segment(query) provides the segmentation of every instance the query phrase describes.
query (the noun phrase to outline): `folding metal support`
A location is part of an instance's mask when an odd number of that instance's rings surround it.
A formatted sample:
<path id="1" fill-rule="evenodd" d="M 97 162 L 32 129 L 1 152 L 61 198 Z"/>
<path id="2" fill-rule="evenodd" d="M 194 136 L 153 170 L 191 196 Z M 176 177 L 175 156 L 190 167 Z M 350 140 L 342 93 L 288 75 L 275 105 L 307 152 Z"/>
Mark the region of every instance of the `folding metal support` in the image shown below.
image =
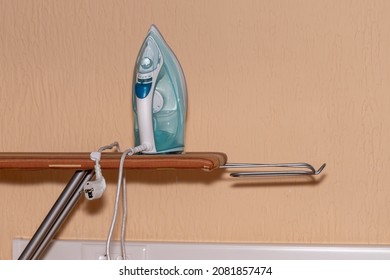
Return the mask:
<path id="1" fill-rule="evenodd" d="M 68 183 L 60 195 L 43 221 L 22 253 L 19 258 L 19 260 L 30 260 L 39 259 L 40 255 L 44 252 L 49 243 L 58 231 L 65 220 L 76 204 L 83 193 L 83 185 L 94 176 L 94 170 L 77 170 Z"/>

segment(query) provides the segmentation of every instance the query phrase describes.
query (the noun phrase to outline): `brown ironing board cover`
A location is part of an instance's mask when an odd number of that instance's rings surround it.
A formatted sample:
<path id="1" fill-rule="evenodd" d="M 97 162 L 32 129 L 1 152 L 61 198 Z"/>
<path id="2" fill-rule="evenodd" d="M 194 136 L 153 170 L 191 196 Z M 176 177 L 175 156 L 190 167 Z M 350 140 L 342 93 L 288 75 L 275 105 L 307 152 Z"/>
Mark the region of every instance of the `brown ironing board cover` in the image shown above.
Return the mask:
<path id="1" fill-rule="evenodd" d="M 218 152 L 188 152 L 190 153 L 179 154 L 157 155 L 134 155 L 130 157 L 126 157 L 124 164 L 124 168 L 129 169 L 164 169 L 168 168 L 179 169 L 200 169 L 209 171 L 218 168 L 226 163 L 227 159 L 226 154 Z M 95 162 L 90 159 L 90 153 L 0 153 L 0 169 L 23 169 L 27 170 L 52 169 L 69 169 L 80 170 L 93 169 Z M 118 169 L 122 153 L 116 152 L 112 153 L 108 152 L 102 154 L 100 162 L 102 169 Z"/>

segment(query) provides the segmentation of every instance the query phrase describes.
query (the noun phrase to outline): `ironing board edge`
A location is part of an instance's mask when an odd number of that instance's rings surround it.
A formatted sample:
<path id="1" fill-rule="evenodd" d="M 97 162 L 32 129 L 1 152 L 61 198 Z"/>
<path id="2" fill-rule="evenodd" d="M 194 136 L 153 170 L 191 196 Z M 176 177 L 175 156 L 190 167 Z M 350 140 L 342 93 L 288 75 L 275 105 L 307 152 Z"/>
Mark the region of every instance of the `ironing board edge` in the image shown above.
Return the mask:
<path id="1" fill-rule="evenodd" d="M 210 171 L 218 168 L 226 163 L 227 159 L 226 154 L 219 152 L 187 152 L 189 153 L 177 154 L 151 155 L 135 155 L 125 158 L 124 169 L 200 169 Z M 48 153 L 44 152 L 32 153 L 0 153 L 0 169 L 40 170 L 45 169 L 67 169 L 80 170 L 93 169 L 95 162 L 90 159 L 90 153 L 76 152 L 78 153 Z M 120 160 L 122 153 L 115 152 L 111 153 L 102 153 L 100 164 L 103 169 L 118 169 Z"/>

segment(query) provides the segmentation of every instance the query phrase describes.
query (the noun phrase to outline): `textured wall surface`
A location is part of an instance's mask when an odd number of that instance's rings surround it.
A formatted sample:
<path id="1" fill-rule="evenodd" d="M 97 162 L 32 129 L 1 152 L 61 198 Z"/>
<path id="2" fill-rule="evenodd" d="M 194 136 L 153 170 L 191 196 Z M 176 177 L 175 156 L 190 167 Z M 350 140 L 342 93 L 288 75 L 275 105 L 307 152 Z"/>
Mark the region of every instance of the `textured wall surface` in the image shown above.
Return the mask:
<path id="1" fill-rule="evenodd" d="M 390 163 L 390 1 L 311 1 L 307 0 L 287 1 L 214 0 L 188 1 L 92 1 L 82 0 L 46 1 L 0 0 L 0 152 L 92 151 L 117 139 L 124 148 L 133 145 L 131 99 L 132 75 L 136 56 L 147 31 L 152 23 L 156 24 L 180 60 L 186 75 L 189 92 L 189 109 L 186 133 L 186 151 L 219 151 L 227 153 L 230 162 L 283 162 L 306 161 L 316 166 L 327 163 L 324 175 L 313 181 L 307 178 L 246 180 L 233 179 L 221 172 L 157 171 L 127 172 L 129 205 L 127 240 L 250 242 L 390 244 L 390 190 L 387 182 Z M 1 171 L 0 176 L 0 259 L 11 258 L 11 240 L 16 237 L 30 238 L 72 173 L 56 171 Z M 105 239 L 110 224 L 116 187 L 117 172 L 106 172 L 109 187 L 102 200 L 93 202 L 82 201 L 56 238 L 64 239 Z"/>

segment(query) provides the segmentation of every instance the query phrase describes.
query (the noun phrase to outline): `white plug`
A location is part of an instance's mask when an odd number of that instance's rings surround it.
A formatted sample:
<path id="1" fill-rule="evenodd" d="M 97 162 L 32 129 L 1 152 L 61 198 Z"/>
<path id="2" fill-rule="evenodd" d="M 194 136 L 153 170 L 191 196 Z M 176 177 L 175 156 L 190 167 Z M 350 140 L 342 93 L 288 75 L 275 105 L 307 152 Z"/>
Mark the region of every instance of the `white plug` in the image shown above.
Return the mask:
<path id="1" fill-rule="evenodd" d="M 99 163 L 101 156 L 101 152 L 93 152 L 90 154 L 90 158 L 95 161 L 95 180 L 93 181 L 89 181 L 84 185 L 83 190 L 84 188 L 85 197 L 89 200 L 94 200 L 100 198 L 103 194 L 106 188 L 106 182 L 102 174 L 101 168 Z"/>
<path id="2" fill-rule="evenodd" d="M 103 194 L 106 188 L 106 183 L 104 177 L 99 178 L 101 179 L 97 179 L 93 181 L 89 181 L 85 184 L 84 188 L 85 196 L 88 200 L 92 200 L 99 199 Z"/>

